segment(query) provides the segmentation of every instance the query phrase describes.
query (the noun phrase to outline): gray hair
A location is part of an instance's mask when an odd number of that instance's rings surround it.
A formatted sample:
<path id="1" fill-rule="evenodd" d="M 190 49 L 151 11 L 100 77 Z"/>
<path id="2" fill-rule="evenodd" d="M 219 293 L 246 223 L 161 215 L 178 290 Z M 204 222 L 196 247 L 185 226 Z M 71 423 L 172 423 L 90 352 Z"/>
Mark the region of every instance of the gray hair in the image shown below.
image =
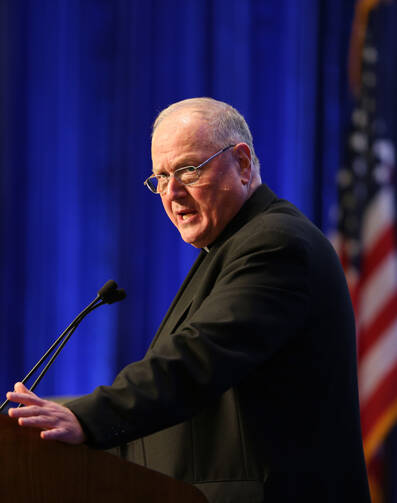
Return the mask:
<path id="1" fill-rule="evenodd" d="M 246 143 L 250 148 L 254 167 L 259 172 L 260 163 L 255 153 L 252 136 L 248 124 L 242 115 L 234 108 L 229 104 L 207 97 L 186 99 L 172 104 L 159 113 L 153 125 L 152 135 L 160 123 L 166 118 L 176 111 L 183 109 L 189 109 L 194 112 L 200 114 L 210 127 L 215 141 L 220 146 L 242 142 Z"/>

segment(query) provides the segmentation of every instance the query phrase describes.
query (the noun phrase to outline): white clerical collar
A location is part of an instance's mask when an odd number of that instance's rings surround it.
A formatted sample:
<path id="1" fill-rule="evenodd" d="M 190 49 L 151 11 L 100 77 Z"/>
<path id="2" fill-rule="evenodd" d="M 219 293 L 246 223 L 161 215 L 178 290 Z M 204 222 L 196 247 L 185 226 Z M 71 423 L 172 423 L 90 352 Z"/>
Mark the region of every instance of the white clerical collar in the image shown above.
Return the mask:
<path id="1" fill-rule="evenodd" d="M 205 247 L 201 248 L 208 253 L 209 253 L 210 250 L 209 249 L 206 245 Z"/>

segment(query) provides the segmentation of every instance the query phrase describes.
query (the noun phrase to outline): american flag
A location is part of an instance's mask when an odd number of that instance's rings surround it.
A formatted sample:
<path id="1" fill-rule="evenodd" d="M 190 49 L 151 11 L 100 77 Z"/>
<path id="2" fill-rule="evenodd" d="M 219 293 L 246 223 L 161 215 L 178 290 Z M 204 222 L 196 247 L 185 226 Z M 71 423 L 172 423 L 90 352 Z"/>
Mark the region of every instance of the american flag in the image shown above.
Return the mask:
<path id="1" fill-rule="evenodd" d="M 361 1 L 357 6 L 353 33 L 351 58 L 359 57 L 359 61 L 350 59 L 359 78 L 356 88 L 357 96 L 352 114 L 350 131 L 347 143 L 345 162 L 338 174 L 339 211 L 338 220 L 338 230 L 334 244 L 344 267 L 356 315 L 360 406 L 363 441 L 373 503 L 384 502 L 382 475 L 384 471 L 382 447 L 389 432 L 397 423 L 397 265 L 395 187 L 394 177 L 395 147 L 388 135 L 387 126 L 377 107 L 377 69 L 381 59 L 374 36 L 376 32 L 373 25 L 376 20 L 373 9 L 378 2 Z M 354 36 L 362 37 L 361 41 L 354 40 Z"/>

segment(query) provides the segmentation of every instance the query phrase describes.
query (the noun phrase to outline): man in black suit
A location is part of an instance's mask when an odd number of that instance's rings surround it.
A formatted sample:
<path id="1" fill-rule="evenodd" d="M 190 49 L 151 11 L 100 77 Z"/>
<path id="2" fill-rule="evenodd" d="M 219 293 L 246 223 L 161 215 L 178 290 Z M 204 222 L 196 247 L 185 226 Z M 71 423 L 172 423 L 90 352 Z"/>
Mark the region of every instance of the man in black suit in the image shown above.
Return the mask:
<path id="1" fill-rule="evenodd" d="M 296 502 L 369 503 L 369 497 L 361 441 L 357 392 L 354 319 L 344 276 L 337 257 L 325 237 L 291 204 L 278 198 L 262 182 L 250 132 L 244 118 L 231 106 L 205 97 L 176 103 L 161 113 L 154 124 L 152 147 L 153 174 L 144 182 L 151 191 L 160 195 L 165 211 L 185 241 L 202 250 L 164 319 L 144 359 L 127 366 L 110 386 L 103 386 L 64 407 L 38 398 L 20 384 L 7 397 L 28 406 L 9 411 L 23 425 L 42 427 L 41 437 L 107 448 L 125 444 L 128 459 L 194 484 L 205 493 L 210 502 Z"/>

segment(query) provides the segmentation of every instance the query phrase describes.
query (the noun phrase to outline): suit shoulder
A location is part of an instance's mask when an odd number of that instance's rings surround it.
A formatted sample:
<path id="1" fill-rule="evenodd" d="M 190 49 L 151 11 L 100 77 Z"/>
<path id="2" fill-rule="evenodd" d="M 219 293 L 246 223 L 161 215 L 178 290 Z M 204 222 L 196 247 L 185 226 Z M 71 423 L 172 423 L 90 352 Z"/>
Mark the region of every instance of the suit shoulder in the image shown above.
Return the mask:
<path id="1" fill-rule="evenodd" d="M 292 204 L 287 201 L 278 199 L 263 211 L 257 213 L 247 220 L 246 224 L 239 229 L 232 237 L 235 240 L 246 242 L 253 242 L 258 241 L 266 242 L 292 243 L 298 243 L 307 244 L 314 240 L 328 241 L 320 230 L 301 212 Z"/>

